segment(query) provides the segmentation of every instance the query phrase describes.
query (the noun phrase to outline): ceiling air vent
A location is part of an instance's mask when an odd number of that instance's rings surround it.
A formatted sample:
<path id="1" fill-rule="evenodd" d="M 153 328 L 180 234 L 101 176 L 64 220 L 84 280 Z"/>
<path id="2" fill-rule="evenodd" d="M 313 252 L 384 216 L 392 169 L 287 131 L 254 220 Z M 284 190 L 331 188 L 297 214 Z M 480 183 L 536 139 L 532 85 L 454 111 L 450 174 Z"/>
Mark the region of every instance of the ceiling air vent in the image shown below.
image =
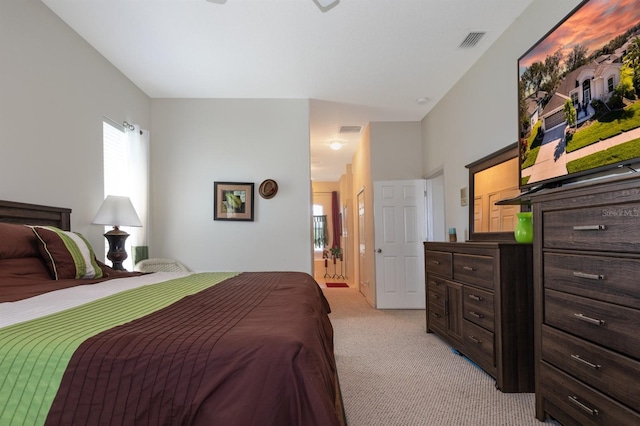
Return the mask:
<path id="1" fill-rule="evenodd" d="M 362 126 L 341 126 L 339 132 L 340 133 L 360 133 L 362 129 Z"/>
<path id="2" fill-rule="evenodd" d="M 475 47 L 486 33 L 487 32 L 470 32 L 465 38 L 459 46 L 461 48 L 470 48 Z"/>

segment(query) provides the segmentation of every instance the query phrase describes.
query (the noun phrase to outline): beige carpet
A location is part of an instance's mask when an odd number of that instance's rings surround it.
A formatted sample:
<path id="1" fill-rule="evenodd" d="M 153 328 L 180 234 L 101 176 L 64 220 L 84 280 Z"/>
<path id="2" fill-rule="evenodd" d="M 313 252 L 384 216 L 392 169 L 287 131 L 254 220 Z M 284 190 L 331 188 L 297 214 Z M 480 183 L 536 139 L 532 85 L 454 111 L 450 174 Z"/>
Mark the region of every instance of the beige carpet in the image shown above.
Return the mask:
<path id="1" fill-rule="evenodd" d="M 542 425 L 534 416 L 534 394 L 507 394 L 496 390 L 494 379 L 462 357 L 453 353 L 448 345 L 436 336 L 425 332 L 425 312 L 421 310 L 374 310 L 357 290 L 352 288 L 322 288 L 333 309 L 330 318 L 334 328 L 335 354 L 347 418 L 348 426 L 398 425 Z"/>

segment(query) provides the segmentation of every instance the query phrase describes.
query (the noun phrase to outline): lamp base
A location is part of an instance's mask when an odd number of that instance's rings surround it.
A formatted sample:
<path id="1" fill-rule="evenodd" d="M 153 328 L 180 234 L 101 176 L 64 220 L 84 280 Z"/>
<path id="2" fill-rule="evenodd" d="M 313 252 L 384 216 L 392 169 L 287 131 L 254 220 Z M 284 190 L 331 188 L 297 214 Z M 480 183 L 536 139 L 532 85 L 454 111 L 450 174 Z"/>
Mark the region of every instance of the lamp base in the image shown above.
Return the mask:
<path id="1" fill-rule="evenodd" d="M 125 271 L 122 263 L 128 256 L 125 249 L 125 242 L 129 235 L 126 231 L 121 231 L 116 225 L 114 228 L 103 235 L 107 240 L 109 244 L 109 250 L 106 257 L 112 262 L 112 268 L 115 270 Z"/>

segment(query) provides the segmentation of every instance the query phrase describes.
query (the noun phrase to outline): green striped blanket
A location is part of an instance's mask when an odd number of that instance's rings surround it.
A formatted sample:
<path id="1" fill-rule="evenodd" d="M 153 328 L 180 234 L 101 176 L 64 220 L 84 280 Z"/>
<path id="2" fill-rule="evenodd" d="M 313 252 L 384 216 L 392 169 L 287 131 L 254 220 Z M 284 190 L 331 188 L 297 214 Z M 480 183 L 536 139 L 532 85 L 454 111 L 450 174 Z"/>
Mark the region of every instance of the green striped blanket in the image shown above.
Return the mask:
<path id="1" fill-rule="evenodd" d="M 145 286 L 123 292 L 65 311 L 34 320 L 0 329 L 0 425 L 38 425 L 44 423 L 66 368 L 74 352 L 83 341 L 99 333 L 166 307 L 188 295 L 194 294 L 234 276 L 239 273 L 201 273 L 152 285 Z"/>

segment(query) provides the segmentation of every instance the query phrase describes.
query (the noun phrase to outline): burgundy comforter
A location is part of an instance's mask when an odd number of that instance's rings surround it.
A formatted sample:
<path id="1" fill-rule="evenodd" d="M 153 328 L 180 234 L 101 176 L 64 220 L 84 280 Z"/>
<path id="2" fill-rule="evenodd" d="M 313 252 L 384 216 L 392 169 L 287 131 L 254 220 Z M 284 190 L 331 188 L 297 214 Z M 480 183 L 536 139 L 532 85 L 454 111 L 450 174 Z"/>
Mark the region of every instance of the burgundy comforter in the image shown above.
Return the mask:
<path id="1" fill-rule="evenodd" d="M 47 419 L 48 425 L 243 425 L 344 425 L 333 350 L 333 332 L 328 316 L 329 306 L 316 282 L 307 274 L 292 272 L 258 272 L 241 274 L 154 313 L 99 334 L 83 343 L 72 357 Z"/>

